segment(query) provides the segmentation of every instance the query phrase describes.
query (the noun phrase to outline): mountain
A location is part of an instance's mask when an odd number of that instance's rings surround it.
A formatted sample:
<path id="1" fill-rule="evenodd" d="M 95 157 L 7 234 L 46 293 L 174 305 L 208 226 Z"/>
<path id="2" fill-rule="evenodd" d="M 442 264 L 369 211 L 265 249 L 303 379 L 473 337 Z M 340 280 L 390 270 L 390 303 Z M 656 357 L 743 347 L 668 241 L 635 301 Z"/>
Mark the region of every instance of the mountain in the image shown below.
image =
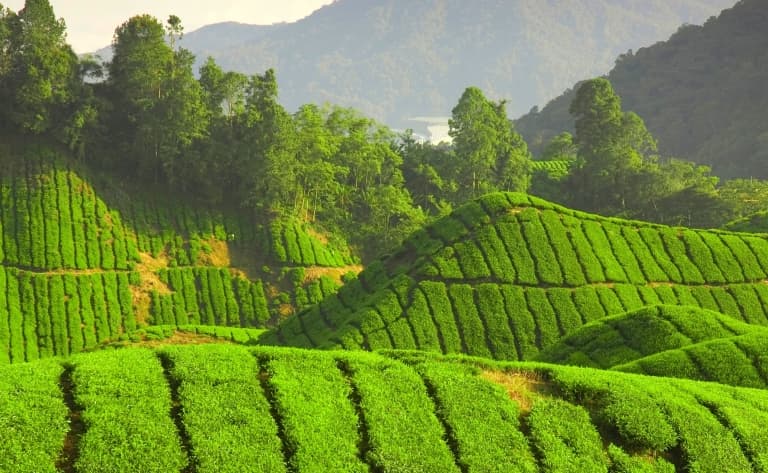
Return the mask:
<path id="1" fill-rule="evenodd" d="M 528 0 L 500 1 L 431 0 L 418 2 L 404 0 L 339 0 L 294 23 L 265 26 L 252 26 L 230 23 L 211 25 L 186 34 L 181 43 L 197 55 L 199 62 L 211 54 L 224 68 L 254 74 L 275 67 L 280 87 L 281 101 L 292 111 L 301 104 L 329 102 L 355 108 L 395 128 L 418 127 L 421 123 L 408 121 L 415 117 L 446 117 L 468 85 L 480 86 L 491 98 L 509 99 L 509 111 L 514 117 L 545 101 L 576 80 L 605 72 L 619 53 L 666 38 L 682 23 L 699 23 L 732 4 L 732 0 L 617 1 L 601 0 L 577 0 L 562 2 Z"/>
<path id="2" fill-rule="evenodd" d="M 171 471 L 307 471 L 460 473 L 466 471 L 531 472 L 574 471 L 587 472 L 764 471 L 768 454 L 765 426 L 768 421 L 767 391 L 580 368 L 528 363 L 496 363 L 486 360 L 425 355 L 413 352 L 361 353 L 213 345 L 115 350 L 76 355 L 66 360 L 48 360 L 0 367 L 0 421 L 4 442 L 0 458 L 0 470 L 17 472 L 98 471 L 165 473 Z"/>
<path id="3" fill-rule="evenodd" d="M 649 130 L 658 141 L 661 154 L 679 157 L 712 166 L 714 173 L 724 178 L 737 177 L 768 178 L 768 172 L 765 163 L 768 158 L 768 128 L 765 124 L 764 112 L 768 107 L 768 95 L 764 86 L 768 78 L 768 10 L 764 0 L 742 0 L 716 18 L 709 19 L 703 26 L 684 25 L 667 41 L 620 56 L 608 77 L 622 101 L 623 108 L 638 113 L 644 120 Z M 562 131 L 573 129 L 573 120 L 567 112 L 578 84 L 538 111 L 527 114 L 516 121 L 516 127 L 535 151 L 539 150 L 547 140 Z"/>
<path id="4" fill-rule="evenodd" d="M 474 200 L 409 237 L 400 250 L 371 265 L 336 294 L 284 321 L 264 338 L 265 342 L 304 347 L 363 349 L 412 349 L 514 360 L 530 360 L 588 322 L 658 304 L 689 305 L 715 311 L 750 324 L 768 326 L 768 235 L 686 229 L 598 216 L 568 209 L 525 194 L 497 193 Z"/>

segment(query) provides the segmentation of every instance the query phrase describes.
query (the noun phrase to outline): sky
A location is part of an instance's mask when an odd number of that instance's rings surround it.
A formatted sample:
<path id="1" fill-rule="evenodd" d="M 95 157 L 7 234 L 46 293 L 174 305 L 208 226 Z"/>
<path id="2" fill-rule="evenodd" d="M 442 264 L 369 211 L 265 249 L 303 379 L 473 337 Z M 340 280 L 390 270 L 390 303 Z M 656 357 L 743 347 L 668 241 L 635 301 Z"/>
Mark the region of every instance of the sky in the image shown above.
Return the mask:
<path id="1" fill-rule="evenodd" d="M 180 17 L 186 32 L 190 32 L 205 25 L 218 22 L 227 21 L 265 25 L 280 22 L 291 22 L 305 17 L 322 6 L 331 3 L 331 0 L 99 0 L 49 0 L 58 18 L 63 17 L 67 26 L 68 40 L 77 54 L 94 51 L 111 43 L 115 28 L 134 15 L 148 13 L 156 17 L 164 23 L 171 13 Z M 24 7 L 24 0 L 0 0 L 3 5 L 15 11 Z"/>

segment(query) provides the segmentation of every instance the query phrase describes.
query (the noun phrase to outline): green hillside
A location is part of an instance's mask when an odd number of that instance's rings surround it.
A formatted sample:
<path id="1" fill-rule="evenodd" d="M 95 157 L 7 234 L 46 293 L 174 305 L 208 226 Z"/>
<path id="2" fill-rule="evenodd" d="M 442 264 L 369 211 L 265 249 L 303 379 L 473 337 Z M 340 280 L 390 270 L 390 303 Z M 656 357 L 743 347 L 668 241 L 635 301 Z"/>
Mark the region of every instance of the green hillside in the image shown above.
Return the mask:
<path id="1" fill-rule="evenodd" d="M 613 370 L 659 376 L 711 381 L 729 385 L 768 389 L 768 366 L 765 361 L 768 350 L 768 334 L 763 330 L 756 330 L 752 333 L 710 340 L 658 353 L 613 366 Z"/>
<path id="2" fill-rule="evenodd" d="M 448 216 L 412 235 L 399 252 L 369 266 L 358 278 L 335 295 L 283 322 L 265 341 L 302 347 L 383 349 L 416 349 L 447 353 L 459 353 L 510 360 L 531 360 L 542 350 L 590 321 L 656 304 L 689 305 L 715 311 L 751 324 L 767 325 L 768 285 L 764 284 L 768 267 L 768 240 L 766 235 L 685 229 L 597 216 L 567 209 L 530 196 L 500 193 L 487 195 L 460 208 Z"/>
<path id="3" fill-rule="evenodd" d="M 566 364 L 607 369 L 662 352 L 686 347 L 707 341 L 742 335 L 754 334 L 758 336 L 768 336 L 768 328 L 744 323 L 717 312 L 690 306 L 676 306 L 660 305 L 647 307 L 624 314 L 604 318 L 587 324 L 562 339 L 558 343 L 539 354 L 536 360 L 551 363 Z"/>
<path id="4" fill-rule="evenodd" d="M 5 156 L 0 181 L 0 310 L 0 364 L 75 353 L 121 337 L 147 324 L 193 324 L 262 327 L 322 298 L 338 288 L 342 273 L 359 270 L 344 243 L 330 243 L 306 224 L 291 220 L 257 221 L 244 212 L 234 213 L 175 200 L 161 194 L 135 193 L 105 181 L 94 187 L 85 173 L 49 147 L 25 146 L 22 156 Z"/>
<path id="5" fill-rule="evenodd" d="M 582 471 L 586 472 L 763 471 L 768 465 L 768 440 L 765 429 L 768 394 L 764 391 L 543 364 L 503 364 L 467 358 L 444 358 L 409 352 L 377 354 L 211 345 L 207 346 L 114 350 L 0 368 L 0 425 L 4 440 L 0 470 L 20 472 L 92 471 L 195 472 L 300 471 L 462 472 L 467 471 Z"/>
<path id="6" fill-rule="evenodd" d="M 768 211 L 760 211 L 750 215 L 737 219 L 728 223 L 724 226 L 725 229 L 731 231 L 759 233 L 768 233 Z"/>

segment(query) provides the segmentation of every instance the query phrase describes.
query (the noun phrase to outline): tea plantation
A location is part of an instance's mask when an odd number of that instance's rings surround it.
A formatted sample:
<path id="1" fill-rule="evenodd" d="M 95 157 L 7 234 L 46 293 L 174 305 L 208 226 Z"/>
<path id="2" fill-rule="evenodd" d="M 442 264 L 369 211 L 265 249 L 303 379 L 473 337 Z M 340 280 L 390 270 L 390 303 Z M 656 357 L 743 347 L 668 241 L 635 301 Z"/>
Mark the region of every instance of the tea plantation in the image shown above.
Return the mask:
<path id="1" fill-rule="evenodd" d="M 530 360 L 565 336 L 592 321 L 658 304 L 692 306 L 721 313 L 735 320 L 755 325 L 768 325 L 768 235 L 678 228 L 597 216 L 567 209 L 524 194 L 491 194 L 467 204 L 410 237 L 401 251 L 369 266 L 358 278 L 331 297 L 283 322 L 265 341 L 303 347 L 385 349 L 415 349 L 446 353 L 458 353 L 509 360 Z"/>
<path id="2" fill-rule="evenodd" d="M 337 291 L 339 274 L 355 268 L 349 249 L 324 243 L 307 225 L 292 221 L 257 222 L 246 214 L 227 214 L 161 198 L 131 199 L 113 183 L 94 187 L 49 148 L 27 147 L 26 152 L 35 159 L 6 161 L 0 184 L 0 364 L 81 352 L 107 341 L 118 339 L 148 324 L 191 324 L 260 327 Z"/>
<path id="3" fill-rule="evenodd" d="M 574 472 L 768 472 L 768 270 L 768 234 L 676 228 L 585 214 L 523 194 L 501 193 L 480 197 L 412 235 L 399 250 L 369 265 L 356 279 L 344 274 L 358 269 L 349 250 L 296 221 L 261 221 L 148 197 L 142 201 L 121 198 L 119 187 L 93 186 L 52 157 L 5 170 L 0 186 L 0 366 L 0 472 Z"/>
<path id="4" fill-rule="evenodd" d="M 669 350 L 684 348 L 707 341 L 752 334 L 756 336 L 768 337 L 768 328 L 743 323 L 716 312 L 691 306 L 672 306 L 663 305 L 647 307 L 621 315 L 608 317 L 585 325 L 562 339 L 553 346 L 540 353 L 537 359 L 546 362 L 586 366 L 605 369 Z"/>
<path id="5" fill-rule="evenodd" d="M 410 352 L 367 353 L 210 345 L 206 346 L 111 350 L 0 368 L 0 430 L 3 434 L 0 471 L 37 472 L 76 471 L 208 472 L 281 471 L 491 472 L 582 471 L 588 472 L 763 471 L 768 465 L 768 440 L 764 427 L 768 414 L 768 392 L 712 384 L 541 364 L 504 363 Z"/>

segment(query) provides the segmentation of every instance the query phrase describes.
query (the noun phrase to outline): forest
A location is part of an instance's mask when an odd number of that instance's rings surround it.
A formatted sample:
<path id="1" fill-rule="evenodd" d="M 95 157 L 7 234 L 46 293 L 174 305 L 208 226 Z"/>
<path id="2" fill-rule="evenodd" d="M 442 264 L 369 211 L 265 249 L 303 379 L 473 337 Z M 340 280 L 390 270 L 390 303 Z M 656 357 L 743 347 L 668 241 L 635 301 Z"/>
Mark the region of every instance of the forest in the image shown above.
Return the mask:
<path id="1" fill-rule="evenodd" d="M 768 59 L 768 39 L 764 33 L 768 20 L 768 13 L 762 0 L 743 0 L 701 25 L 684 24 L 667 40 L 649 46 L 627 51 L 616 58 L 615 65 L 606 76 L 623 99 L 625 106 L 641 115 L 658 141 L 659 149 L 662 153 L 685 158 L 711 167 L 714 174 L 723 178 L 766 179 L 765 159 L 768 155 L 768 138 L 762 117 L 767 105 L 763 84 L 768 80 L 764 65 Z M 541 108 L 537 108 L 516 120 L 516 126 L 537 153 L 552 137 L 564 131 L 573 131 L 573 123 L 568 110 L 578 87 L 578 83 Z M 761 186 L 756 186 L 751 192 L 760 193 Z"/>
<path id="2" fill-rule="evenodd" d="M 574 127 L 530 148 L 508 118 L 506 101 L 488 99 L 479 87 L 467 86 L 451 112 L 450 143 L 427 144 L 408 131 L 399 134 L 351 109 L 310 103 L 291 113 L 280 104 L 276 70 L 250 76 L 222 69 L 211 57 L 193 72 L 194 56 L 178 44 L 185 30 L 176 15 L 163 23 L 149 15 L 134 16 L 115 29 L 112 60 L 76 56 L 66 42 L 66 28 L 47 0 L 28 0 L 19 13 L 0 7 L 0 306 L 0 471 L 5 472 L 408 472 L 768 472 L 768 282 L 767 182 L 756 180 L 721 180 L 706 166 L 662 154 L 640 115 L 624 107 L 610 80 L 601 77 L 582 81 L 568 107 Z"/>

